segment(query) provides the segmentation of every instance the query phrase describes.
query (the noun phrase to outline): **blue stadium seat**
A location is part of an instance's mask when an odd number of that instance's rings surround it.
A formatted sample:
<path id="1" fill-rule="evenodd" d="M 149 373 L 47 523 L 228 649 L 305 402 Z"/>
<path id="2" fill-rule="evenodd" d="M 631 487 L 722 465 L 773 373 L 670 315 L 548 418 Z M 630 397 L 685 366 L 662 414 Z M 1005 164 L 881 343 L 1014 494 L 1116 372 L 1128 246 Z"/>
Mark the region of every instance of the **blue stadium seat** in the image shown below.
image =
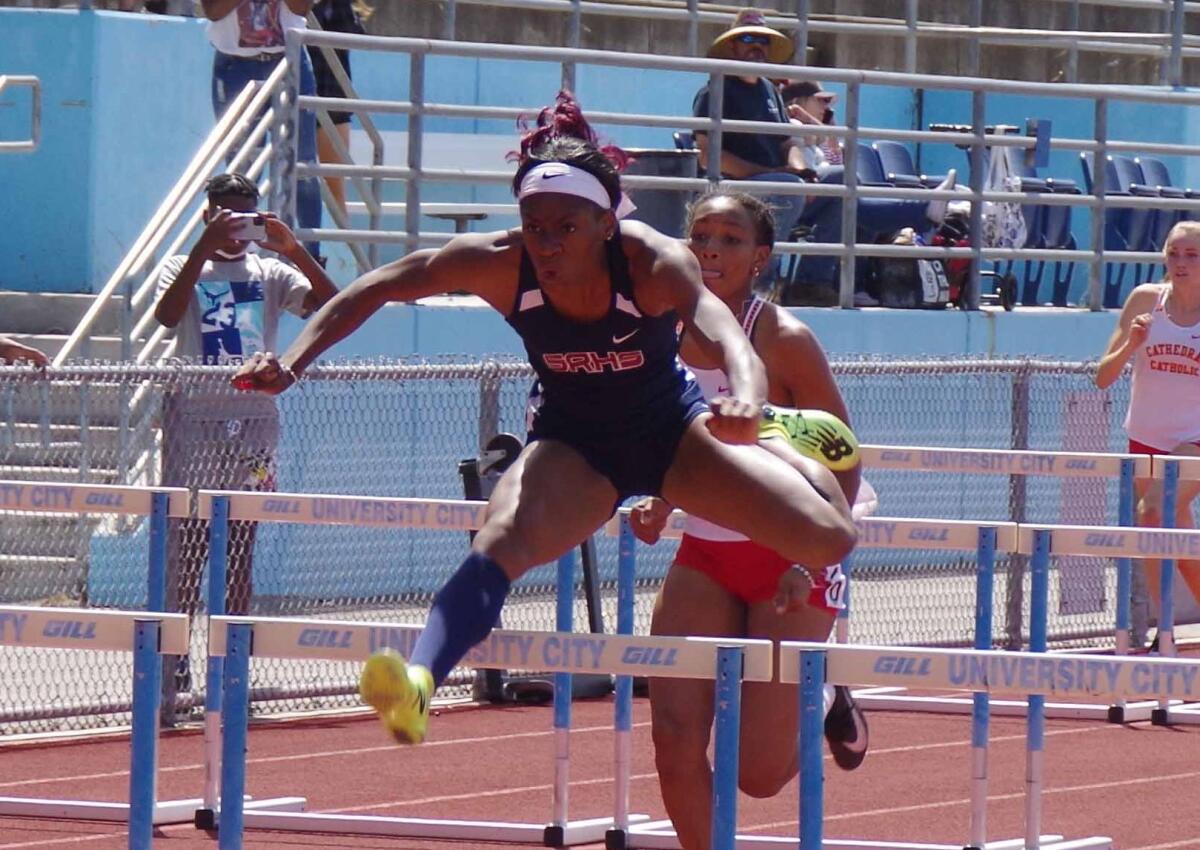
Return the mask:
<path id="1" fill-rule="evenodd" d="M 1133 210 L 1128 207 L 1105 210 L 1104 229 L 1104 249 L 1116 251 L 1147 250 L 1152 224 L 1152 210 Z M 1118 165 L 1116 157 L 1108 156 L 1105 162 L 1106 196 L 1132 196 L 1131 186 L 1142 186 L 1143 181 L 1139 170 L 1135 173 L 1132 167 L 1132 160 L 1127 164 Z M 1122 290 L 1127 263 L 1106 263 L 1103 305 L 1109 308 L 1120 307 L 1123 300 Z M 1080 153 L 1080 161 L 1086 190 L 1089 194 L 1094 193 L 1094 156 L 1089 152 Z M 1135 270 L 1135 278 L 1140 279 L 1140 263 Z"/>
<path id="2" fill-rule="evenodd" d="M 1152 157 L 1139 157 L 1145 185 L 1157 191 L 1161 197 L 1171 199 L 1189 199 L 1193 197 L 1191 190 L 1175 186 L 1166 164 L 1162 160 Z M 1164 208 L 1159 210 L 1152 238 L 1153 250 L 1162 250 L 1168 233 L 1176 223 L 1189 217 L 1189 211 L 1177 209 L 1173 210 Z"/>
<path id="3" fill-rule="evenodd" d="M 915 165 L 908 149 L 903 144 L 892 141 L 878 141 L 871 145 L 878 155 L 885 180 L 895 186 L 906 188 L 927 188 L 938 185 L 944 178 L 931 178 L 917 174 Z"/>
<path id="4" fill-rule="evenodd" d="M 857 161 L 856 174 L 859 185 L 884 186 L 891 186 L 878 151 L 868 143 L 857 142 Z"/>

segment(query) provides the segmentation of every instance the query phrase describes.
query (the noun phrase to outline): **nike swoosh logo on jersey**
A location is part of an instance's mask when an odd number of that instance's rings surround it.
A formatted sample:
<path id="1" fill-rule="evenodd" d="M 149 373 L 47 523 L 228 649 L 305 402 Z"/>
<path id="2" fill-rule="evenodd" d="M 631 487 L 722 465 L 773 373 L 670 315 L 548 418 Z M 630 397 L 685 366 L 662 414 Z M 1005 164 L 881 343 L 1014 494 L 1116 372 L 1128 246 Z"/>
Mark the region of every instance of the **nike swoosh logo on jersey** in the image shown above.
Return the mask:
<path id="1" fill-rule="evenodd" d="M 718 394 L 721 394 L 729 392 L 730 388 L 725 386 L 718 386 L 717 391 Z"/>
<path id="2" fill-rule="evenodd" d="M 613 344 L 620 344 L 628 340 L 638 332 L 638 329 L 634 329 L 634 330 L 625 335 L 618 337 L 617 335 L 613 335 L 612 340 Z"/>

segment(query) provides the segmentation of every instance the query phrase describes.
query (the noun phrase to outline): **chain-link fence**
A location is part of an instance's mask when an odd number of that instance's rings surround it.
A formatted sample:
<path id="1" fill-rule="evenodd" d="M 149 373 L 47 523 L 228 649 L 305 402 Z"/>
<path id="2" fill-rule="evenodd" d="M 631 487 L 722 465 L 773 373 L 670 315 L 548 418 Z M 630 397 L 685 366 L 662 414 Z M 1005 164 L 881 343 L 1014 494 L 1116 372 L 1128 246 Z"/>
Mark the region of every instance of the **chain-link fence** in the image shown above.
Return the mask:
<path id="1" fill-rule="evenodd" d="M 222 488 L 433 498 L 463 498 L 459 461 L 477 456 L 491 435 L 524 432 L 525 401 L 533 373 L 523 361 L 461 361 L 375 362 L 312 368 L 302 383 L 276 400 L 247 397 L 228 389 L 228 369 L 193 366 L 80 365 L 43 374 L 23 369 L 0 369 L 0 478 Z M 844 357 L 833 364 L 862 442 L 877 444 L 1088 451 L 1121 451 L 1125 384 L 1098 392 L 1085 365 L 1024 360 L 928 360 L 897 362 Z M 253 614 L 421 622 L 432 594 L 467 552 L 466 534 L 272 523 L 235 530 L 229 609 Z M 7 513 L 0 528 L 0 602 L 137 608 L 145 604 L 146 526 L 139 521 Z M 853 639 L 869 643 L 967 643 L 973 623 L 973 557 L 934 551 L 861 549 L 855 556 Z M 887 470 L 867 471 L 880 496 L 880 515 L 957 519 L 1113 524 L 1116 517 L 1116 481 Z M 7 733 L 94 724 L 120 716 L 129 673 L 119 661 L 99 654 L 11 653 L 0 653 L 0 731 Z M 1052 602 L 1051 640 L 1109 639 L 1114 617 L 1114 570 L 1107 560 L 1059 559 Z M 258 712 L 354 705 L 355 668 L 279 660 L 255 665 L 254 698 Z M 192 519 L 172 524 L 171 601 L 183 610 L 202 612 L 206 525 Z M 553 567 L 536 568 L 519 582 L 503 615 L 506 628 L 545 629 L 554 626 Z M 1027 612 L 1022 558 L 998 564 L 995 637 L 998 644 L 1018 646 Z M 179 690 L 174 718 L 196 717 L 202 703 L 204 620 L 198 617 L 192 656 L 167 681 Z M 675 550 L 666 542 L 640 551 L 636 629 L 647 631 L 653 596 Z M 596 568 L 607 630 L 615 626 L 616 541 L 596 535 Z M 451 692 L 469 692 L 469 670 L 451 681 Z M 580 601 L 576 622 L 588 622 Z"/>

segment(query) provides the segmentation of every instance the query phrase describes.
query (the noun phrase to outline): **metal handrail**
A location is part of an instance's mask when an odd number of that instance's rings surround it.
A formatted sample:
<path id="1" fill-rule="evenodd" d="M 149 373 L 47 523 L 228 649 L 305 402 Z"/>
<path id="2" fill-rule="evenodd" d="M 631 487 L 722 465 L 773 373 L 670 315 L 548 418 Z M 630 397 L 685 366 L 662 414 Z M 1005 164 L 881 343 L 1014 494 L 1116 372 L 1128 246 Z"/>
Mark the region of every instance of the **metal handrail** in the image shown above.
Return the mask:
<path id="1" fill-rule="evenodd" d="M 99 292 L 75 329 L 53 360 L 53 366 L 59 366 L 78 353 L 81 344 L 88 338 L 103 309 L 131 275 L 137 274 L 160 247 L 193 200 L 206 178 L 225 156 L 237 137 L 235 129 L 245 131 L 250 120 L 264 109 L 269 98 L 284 76 L 286 63 L 282 61 L 263 84 L 251 83 L 238 94 L 206 139 L 108 280 Z M 125 306 L 128 311 L 133 307 L 131 297 Z M 126 346 L 133 341 L 127 337 Z"/>
<path id="2" fill-rule="evenodd" d="M 1034 138 L 984 132 L 982 103 L 990 92 L 1086 99 L 1103 113 L 1111 102 L 1122 101 L 1171 105 L 1200 105 L 1200 94 L 1167 89 L 1023 82 L 975 77 L 962 78 L 889 72 L 804 67 L 566 48 L 530 47 L 298 31 L 298 42 L 359 50 L 408 52 L 416 69 L 432 56 L 520 59 L 576 65 L 587 64 L 692 72 L 718 78 L 726 74 L 797 79 L 813 78 L 846 84 L 848 105 L 865 85 L 972 91 L 974 132 L 927 131 L 861 127 L 849 112 L 845 126 L 792 125 L 678 116 L 591 112 L 588 119 L 598 125 L 688 128 L 710 132 L 710 155 L 724 132 L 753 132 L 784 135 L 842 136 L 847 142 L 847 185 L 748 182 L 641 176 L 622 178 L 629 187 L 698 191 L 711 186 L 780 194 L 821 194 L 930 200 L 957 198 L 973 200 L 973 233 L 979 235 L 981 202 L 1079 206 L 1093 210 L 1098 221 L 1109 208 L 1162 207 L 1162 199 L 1109 196 L 1098 182 L 1094 193 L 1074 195 L 995 191 L 978 183 L 959 195 L 890 187 L 857 187 L 852 179 L 854 143 L 859 138 L 948 143 L 969 147 L 978 172 L 985 147 L 1033 147 Z M 409 247 L 445 243 L 450 235 L 420 231 L 420 181 L 508 183 L 509 173 L 463 168 L 427 168 L 410 156 L 409 161 L 405 166 L 334 166 L 297 164 L 297 175 L 358 177 L 407 181 L 409 196 L 403 207 L 407 222 L 401 232 L 323 229 L 299 232 L 305 238 L 403 244 Z M 1105 262 L 1142 262 L 1158 260 L 1157 254 L 1105 250 L 1102 244 L 1090 251 L 1066 250 L 984 249 L 976 237 L 974 247 L 955 253 L 939 248 L 918 250 L 943 258 L 968 256 L 974 268 L 971 291 L 977 300 L 980 263 L 1004 259 L 1066 259 L 1086 262 L 1091 269 L 1090 298 L 1093 309 L 1100 309 L 1100 277 Z M 535 112 L 532 108 L 425 103 L 423 90 L 414 74 L 408 101 L 341 100 L 340 107 L 349 111 L 378 111 L 410 115 L 410 145 L 421 146 L 418 117 L 439 116 L 512 119 Z M 1051 139 L 1051 149 L 1089 152 L 1097 158 L 1123 150 L 1195 155 L 1188 145 L 1109 141 L 1099 129 L 1094 139 Z M 843 255 L 842 301 L 846 306 L 852 297 L 853 256 L 888 256 L 889 246 L 803 245 L 808 253 Z M 843 231 L 855 232 L 855 204 L 846 204 Z M 1172 201 L 1170 207 L 1200 208 L 1200 201 Z M 795 242 L 776 246 L 785 254 L 802 250 Z M 904 247 L 905 256 L 914 256 L 912 247 Z M 389 205 L 389 214 L 400 209 Z"/>
<path id="3" fill-rule="evenodd" d="M 380 196 L 381 184 L 373 179 L 369 188 L 362 179 L 355 177 L 352 181 L 362 200 L 366 204 L 371 230 L 380 226 Z M 358 98 L 357 91 L 341 60 L 331 47 L 318 47 L 344 96 L 348 98 Z M 354 161 L 328 116 L 328 109 L 337 107 L 331 103 L 312 105 L 320 127 L 324 129 L 337 155 L 346 163 Z M 384 158 L 384 140 L 369 113 L 359 112 L 358 116 L 360 124 L 372 145 L 372 164 L 382 165 Z M 360 272 L 365 272 L 378 265 L 378 252 L 376 246 L 371 245 L 365 257 L 357 243 L 351 243 L 350 248 L 356 259 Z M 328 194 L 328 186 L 322 180 L 321 187 L 326 206 L 340 227 L 347 223 L 341 220 L 341 212 Z M 310 11 L 307 16 L 308 27 L 315 31 L 324 31 L 314 13 Z M 306 106 L 302 99 L 301 106 Z"/>
<path id="4" fill-rule="evenodd" d="M 1159 58 L 1162 78 L 1176 85 L 1181 83 L 1180 50 L 1184 15 L 1200 11 L 1200 3 L 1177 0 L 1054 0 L 1072 5 L 1071 18 L 1077 23 L 1080 5 L 1124 8 L 1166 13 L 1173 18 L 1167 32 L 1121 33 L 1079 30 L 1077 40 L 1066 39 L 1062 32 L 1035 29 L 934 23 L 918 21 L 919 0 L 911 0 L 907 19 L 842 15 L 810 15 L 808 0 L 798 0 L 795 15 L 767 9 L 765 17 L 768 26 L 797 32 L 796 61 L 802 64 L 810 33 L 856 34 L 905 40 L 905 68 L 915 72 L 917 42 L 923 37 L 969 39 L 972 68 L 977 66 L 979 44 L 1010 45 L 1069 50 L 1069 80 L 1073 82 L 1078 52 L 1122 52 Z M 728 8 L 711 4 L 704 10 L 693 0 L 682 3 L 645 5 L 577 0 L 507 0 L 505 7 L 571 15 L 567 46 L 578 47 L 579 20 L 586 15 L 678 22 L 687 26 L 689 53 L 699 53 L 698 34 L 700 24 L 728 24 L 736 14 Z M 454 40 L 458 4 L 491 5 L 493 0 L 445 0 L 443 4 L 443 38 Z M 971 0 L 972 21 L 982 21 L 982 0 Z M 1119 43 L 1126 38 L 1143 40 L 1144 46 Z M 1163 46 L 1153 44 L 1162 39 Z"/>
<path id="5" fill-rule="evenodd" d="M 21 141 L 0 141 L 0 153 L 26 153 L 36 151 L 40 143 L 41 133 L 41 89 L 40 80 L 37 76 L 27 75 L 0 75 L 0 95 L 8 87 L 28 87 L 31 91 L 31 108 L 30 139 Z"/>

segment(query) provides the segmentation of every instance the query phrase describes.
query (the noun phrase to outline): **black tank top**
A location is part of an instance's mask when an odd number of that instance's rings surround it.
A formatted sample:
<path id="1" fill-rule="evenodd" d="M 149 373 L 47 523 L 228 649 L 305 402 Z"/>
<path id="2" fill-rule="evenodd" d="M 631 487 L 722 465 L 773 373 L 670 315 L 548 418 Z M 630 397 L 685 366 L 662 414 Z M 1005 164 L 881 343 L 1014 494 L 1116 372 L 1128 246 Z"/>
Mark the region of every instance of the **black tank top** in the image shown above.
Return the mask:
<path id="1" fill-rule="evenodd" d="M 605 245 L 612 291 L 609 309 L 603 317 L 591 322 L 577 322 L 557 312 L 540 288 L 529 256 L 522 250 L 517 298 L 506 320 L 519 333 L 541 386 L 541 412 L 578 424 L 580 428 L 595 431 L 613 428 L 638 431 L 659 419 L 666 410 L 674 410 L 689 387 L 695 388 L 686 369 L 678 359 L 677 316 L 672 310 L 658 317 L 645 316 L 636 305 L 628 262 L 622 250 L 620 232 Z"/>

